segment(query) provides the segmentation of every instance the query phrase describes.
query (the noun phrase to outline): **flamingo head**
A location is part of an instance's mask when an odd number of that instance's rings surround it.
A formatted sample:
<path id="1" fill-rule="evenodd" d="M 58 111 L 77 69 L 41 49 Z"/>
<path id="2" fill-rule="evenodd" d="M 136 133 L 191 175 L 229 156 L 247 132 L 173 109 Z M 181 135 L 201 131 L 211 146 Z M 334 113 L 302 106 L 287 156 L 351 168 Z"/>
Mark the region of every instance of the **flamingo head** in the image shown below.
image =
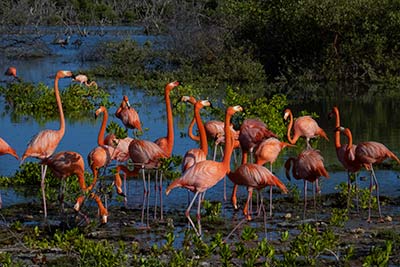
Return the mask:
<path id="1" fill-rule="evenodd" d="M 182 85 L 182 83 L 178 81 L 176 81 L 168 83 L 165 87 L 165 91 L 168 92 L 169 92 L 174 88 L 179 85 Z"/>
<path id="2" fill-rule="evenodd" d="M 95 112 L 95 116 L 96 120 L 97 118 L 100 114 L 106 110 L 105 106 L 100 106 Z"/>
<path id="3" fill-rule="evenodd" d="M 61 70 L 57 72 L 56 76 L 57 78 L 61 78 L 72 77 L 74 79 L 75 77 L 71 71 L 70 71 Z"/>
<path id="4" fill-rule="evenodd" d="M 127 105 L 129 109 L 131 106 L 129 101 L 128 96 L 124 95 L 123 98 L 123 102 L 126 103 L 126 107 Z"/>
<path id="5" fill-rule="evenodd" d="M 208 106 L 207 107 L 211 106 L 211 102 L 208 100 L 203 100 L 201 101 L 200 101 L 202 106 L 204 107 Z"/>
<path id="6" fill-rule="evenodd" d="M 290 109 L 286 109 L 284 112 L 284 120 L 287 120 L 290 115 L 291 112 Z"/>
<path id="7" fill-rule="evenodd" d="M 194 105 L 197 101 L 196 100 L 193 96 L 182 96 L 181 99 L 182 102 L 188 102 Z"/>

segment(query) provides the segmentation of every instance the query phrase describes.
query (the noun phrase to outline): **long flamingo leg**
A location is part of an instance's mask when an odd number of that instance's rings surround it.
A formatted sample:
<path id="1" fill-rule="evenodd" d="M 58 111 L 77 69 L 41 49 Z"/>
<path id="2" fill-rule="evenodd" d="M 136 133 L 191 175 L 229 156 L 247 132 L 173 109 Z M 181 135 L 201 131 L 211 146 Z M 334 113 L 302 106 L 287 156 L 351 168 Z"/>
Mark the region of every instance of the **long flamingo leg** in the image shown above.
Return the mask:
<path id="1" fill-rule="evenodd" d="M 156 172 L 155 181 L 155 197 L 154 212 L 154 219 L 157 219 L 157 207 L 158 197 L 157 193 L 158 189 L 158 177 L 159 173 L 157 168 Z"/>
<path id="2" fill-rule="evenodd" d="M 201 237 L 202 232 L 201 221 L 201 202 L 202 196 L 201 198 L 202 193 L 201 192 L 199 198 L 198 196 L 198 201 L 197 216 L 196 215 L 197 219 L 198 227 L 199 234 Z"/>
<path id="3" fill-rule="evenodd" d="M 127 188 L 127 184 L 126 179 L 127 175 L 124 171 L 124 190 L 125 194 L 124 199 L 124 204 L 126 208 L 128 207 L 127 202 L 128 202 L 127 199 L 127 195 L 128 193 Z"/>
<path id="4" fill-rule="evenodd" d="M 358 186 L 357 177 L 357 173 L 353 174 L 355 175 L 355 183 L 356 199 L 356 206 L 357 212 L 359 215 L 359 197 Z"/>
<path id="5" fill-rule="evenodd" d="M 252 188 L 248 188 L 248 195 L 245 206 L 244 205 L 243 211 L 244 215 L 249 222 L 252 219 L 250 214 L 251 212 L 249 208 L 251 202 L 253 190 Z"/>
<path id="6" fill-rule="evenodd" d="M 189 221 L 189 222 L 193 228 L 195 232 L 199 237 L 200 235 L 195 225 L 194 224 L 194 223 L 190 217 L 190 211 L 192 206 L 194 202 L 198 196 L 199 192 L 196 192 L 193 198 L 186 211 L 185 210 L 185 215 Z"/>
<path id="7" fill-rule="evenodd" d="M 46 203 L 45 186 L 45 177 L 47 169 L 47 165 L 42 164 L 41 167 L 41 187 L 43 203 L 44 214 L 44 218 L 47 218 L 47 207 Z"/>
<path id="8" fill-rule="evenodd" d="M 307 200 L 307 182 L 308 181 L 304 180 L 304 208 L 303 215 L 303 219 L 305 219 L 306 212 Z"/>
<path id="9" fill-rule="evenodd" d="M 160 179 L 160 186 L 159 190 L 160 198 L 160 220 L 163 221 L 163 192 L 162 194 L 163 190 L 163 173 L 161 170 Z M 201 197 L 200 200 L 202 199 Z"/>
<path id="10" fill-rule="evenodd" d="M 373 167 L 371 165 L 371 172 L 373 176 L 376 187 L 376 194 L 378 206 L 379 216 L 380 216 L 379 221 L 381 222 L 385 221 L 384 220 L 382 216 L 380 203 L 379 194 L 379 186 L 378 181 L 375 174 Z"/>
<path id="11" fill-rule="evenodd" d="M 238 186 L 237 184 L 234 184 L 231 198 L 231 201 L 235 210 L 239 209 L 238 208 L 237 203 L 237 197 L 236 197 Z"/>
<path id="12" fill-rule="evenodd" d="M 371 222 L 371 202 L 372 196 L 373 180 L 372 173 L 371 171 L 370 178 L 370 182 L 369 191 L 370 189 L 369 204 L 368 217 L 367 222 Z"/>
<path id="13" fill-rule="evenodd" d="M 269 195 L 269 209 L 270 217 L 272 217 L 272 186 L 270 186 Z"/>

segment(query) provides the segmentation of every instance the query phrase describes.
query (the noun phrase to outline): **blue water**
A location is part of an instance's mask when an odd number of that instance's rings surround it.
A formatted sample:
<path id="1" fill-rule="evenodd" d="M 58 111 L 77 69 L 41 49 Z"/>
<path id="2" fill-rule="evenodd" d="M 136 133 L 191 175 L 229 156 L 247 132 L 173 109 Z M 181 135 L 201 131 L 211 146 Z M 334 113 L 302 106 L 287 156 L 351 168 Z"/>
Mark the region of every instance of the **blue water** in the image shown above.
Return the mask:
<path id="1" fill-rule="evenodd" d="M 319 123 L 327 132 L 332 142 L 320 141 L 319 147 L 325 159 L 326 164 L 339 164 L 336 158 L 333 142 L 333 126 L 334 122 L 328 121 L 326 115 L 334 104 L 340 106 L 343 124 L 351 128 L 355 137 L 355 143 L 364 140 L 375 140 L 384 143 L 396 154 L 400 155 L 400 116 L 395 116 L 398 112 L 398 105 L 392 103 L 396 100 L 387 101 L 376 99 L 367 102 L 354 100 L 349 103 L 342 100 L 330 100 L 305 107 L 298 106 L 297 109 L 303 109 L 320 114 Z M 63 29 L 53 27 L 50 33 L 42 34 L 42 40 L 49 45 L 52 55 L 48 57 L 31 60 L 12 60 L 0 57 L 1 72 L 11 65 L 18 67 L 18 75 L 22 77 L 24 81 L 37 83 L 42 82 L 52 87 L 55 73 L 60 69 L 76 71 L 86 68 L 97 63 L 82 61 L 82 54 L 94 47 L 98 42 L 130 38 L 142 43 L 148 40 L 155 41 L 155 37 L 142 35 L 138 28 L 126 27 L 119 27 L 87 28 L 89 35 L 85 37 L 80 37 L 76 34 L 71 34 L 71 43 L 77 38 L 83 39 L 83 44 L 78 48 L 70 44 L 64 48 L 50 44 L 57 34 L 64 38 Z M 116 103 L 120 102 L 123 94 L 128 94 L 131 103 L 139 112 L 144 128 L 149 128 L 141 138 L 152 140 L 166 135 L 165 105 L 162 96 L 148 96 L 143 92 L 118 83 L 112 84 L 108 81 L 108 87 L 112 88 L 112 100 Z M 59 121 L 48 122 L 44 125 L 39 125 L 33 120 L 14 121 L 4 110 L 0 103 L 0 136 L 16 149 L 18 155 L 22 155 L 30 139 L 42 129 L 59 129 Z M 97 136 L 101 123 L 101 119 L 82 122 L 67 121 L 65 135 L 56 151 L 69 150 L 80 152 L 85 159 L 91 149 L 97 145 Z M 174 119 L 175 141 L 173 154 L 182 155 L 189 149 L 198 145 L 186 137 L 180 137 L 180 132 L 185 132 L 190 121 L 192 113 L 188 116 Z M 381 195 L 400 196 L 400 190 L 398 172 L 389 170 L 380 170 L 376 172 L 381 184 Z M 167 198 L 164 194 L 165 207 L 184 208 L 187 204 L 187 191 L 182 189 L 175 189 Z M 331 193 L 336 191 L 335 186 L 341 182 L 347 182 L 347 174 L 343 171 L 330 173 L 330 179 L 322 178 L 322 193 Z M 0 157 L 0 175 L 13 175 L 19 166 L 19 162 L 10 155 Z M 142 197 L 142 180 L 130 180 L 129 185 L 129 201 L 130 205 L 140 204 Z M 385 109 L 385 113 L 388 119 L 376 125 L 363 112 L 354 112 L 354 109 L 372 111 L 382 105 Z M 12 189 L 1 190 L 3 198 L 3 207 L 18 202 L 28 201 L 32 199 L 16 194 Z M 287 182 L 282 165 L 285 159 L 296 153 L 287 149 L 282 153 L 275 170 L 278 177 Z M 219 184 L 207 192 L 206 199 L 222 201 L 223 185 Z M 116 107 L 109 109 L 110 120 L 120 123 L 114 115 Z M 67 86 L 71 81 L 63 78 L 60 82 L 61 89 Z M 239 191 L 239 197 L 245 197 L 248 192 L 242 187 Z M 303 181 L 293 181 L 301 191 L 303 187 Z M 231 182 L 227 180 L 228 199 L 232 188 Z M 361 182 L 361 187 L 368 187 L 369 181 Z M 37 159 L 27 159 L 32 162 Z M 105 35 L 98 35 L 104 31 Z"/>

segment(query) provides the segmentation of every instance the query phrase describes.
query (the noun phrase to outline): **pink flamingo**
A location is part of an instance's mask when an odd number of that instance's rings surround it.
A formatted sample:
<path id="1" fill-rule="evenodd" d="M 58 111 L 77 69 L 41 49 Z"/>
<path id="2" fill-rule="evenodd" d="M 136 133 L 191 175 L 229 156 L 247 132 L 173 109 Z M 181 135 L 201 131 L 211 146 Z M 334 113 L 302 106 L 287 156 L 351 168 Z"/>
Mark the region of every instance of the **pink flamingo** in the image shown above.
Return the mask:
<path id="1" fill-rule="evenodd" d="M 200 116 L 200 109 L 206 106 L 210 106 L 210 102 L 208 100 L 198 101 L 195 100 L 194 107 L 194 118 L 198 126 L 199 131 L 200 135 L 200 148 L 195 148 L 188 150 L 184 156 L 182 164 L 182 173 L 192 166 L 197 162 L 205 160 L 207 156 L 208 152 L 208 146 L 206 132 Z M 189 96 L 182 97 L 182 101 L 188 101 L 192 103 Z"/>
<path id="2" fill-rule="evenodd" d="M 303 215 L 305 219 L 307 200 L 307 181 L 315 184 L 315 190 L 313 191 L 314 201 L 314 207 L 316 210 L 316 204 L 315 195 L 315 191 L 317 192 L 319 192 L 318 185 L 318 181 L 319 177 L 323 176 L 329 179 L 329 175 L 324 166 L 323 162 L 323 158 L 318 150 L 310 149 L 306 149 L 298 155 L 297 158 L 290 157 L 285 163 L 286 176 L 290 181 L 290 170 L 292 170 L 292 174 L 294 178 L 298 180 L 303 179 L 304 181 L 304 211 Z"/>
<path id="3" fill-rule="evenodd" d="M 79 74 L 74 77 L 73 81 L 79 82 L 80 84 L 84 84 L 88 87 L 95 86 L 96 90 L 98 87 L 98 86 L 96 82 L 95 81 L 91 81 L 89 84 L 88 79 L 88 77 L 87 76 L 83 74 Z"/>
<path id="4" fill-rule="evenodd" d="M 242 153 L 242 159 L 241 164 L 246 164 L 248 160 L 248 153 L 252 153 L 255 147 L 257 147 L 264 139 L 272 137 L 278 138 L 276 134 L 275 134 L 267 128 L 266 124 L 258 119 L 247 119 L 243 121 L 243 122 L 240 128 L 239 140 Z M 231 201 L 235 209 L 238 208 L 236 203 L 237 185 L 234 184 L 232 193 L 231 197 Z"/>
<path id="5" fill-rule="evenodd" d="M 52 170 L 54 175 L 61 180 L 62 184 L 60 190 L 60 199 L 63 210 L 63 194 L 65 186 L 66 179 L 74 174 L 78 177 L 79 185 L 83 192 L 87 192 L 89 190 L 86 186 L 84 174 L 84 161 L 81 155 L 78 153 L 70 151 L 63 151 L 53 155 L 48 158 L 44 158 L 41 163 L 46 165 Z M 108 214 L 107 209 L 103 205 L 99 197 L 95 194 L 91 192 L 90 197 L 94 199 L 98 205 L 102 224 L 106 223 Z M 81 196 L 77 198 L 77 202 L 73 208 L 78 212 L 81 206 L 85 196 Z"/>
<path id="6" fill-rule="evenodd" d="M 126 148 L 126 151 L 121 150 L 119 146 L 116 148 L 110 145 L 106 145 L 104 136 L 107 122 L 108 118 L 108 114 L 107 110 L 105 106 L 101 106 L 95 111 L 96 119 L 103 112 L 103 118 L 101 126 L 99 132 L 97 142 L 99 145 L 89 152 L 88 157 L 88 162 L 93 174 L 94 178 L 91 184 L 88 188 L 88 190 L 92 190 L 95 185 L 97 181 L 99 169 L 104 167 L 108 165 L 112 160 L 116 160 L 120 162 L 125 162 L 130 157 Z"/>
<path id="7" fill-rule="evenodd" d="M 136 110 L 130 105 L 128 97 L 125 94 L 121 103 L 115 114 L 117 118 L 119 118 L 127 129 L 137 129 L 142 132 L 142 128 L 140 119 L 138 114 Z"/>
<path id="8" fill-rule="evenodd" d="M 256 164 L 251 163 L 247 163 L 240 166 L 233 172 L 228 173 L 229 179 L 236 185 L 242 185 L 247 187 L 248 193 L 248 197 L 245 205 L 243 209 L 243 214 L 245 215 L 246 219 L 250 221 L 252 219 L 250 214 L 249 205 L 252 198 L 252 193 L 254 189 L 260 190 L 267 186 L 278 186 L 285 194 L 289 192 L 286 187 L 273 173 L 263 166 Z M 270 202 L 272 202 L 272 195 L 270 195 Z"/>
<path id="9" fill-rule="evenodd" d="M 270 170 L 272 173 L 272 166 L 278 157 L 281 151 L 286 147 L 295 147 L 294 145 L 284 142 L 281 141 L 274 137 L 269 137 L 271 138 L 264 139 L 257 147 L 255 152 L 256 164 L 261 165 L 265 165 L 268 161 L 270 164 Z M 272 186 L 270 186 L 270 216 L 272 216 Z"/>
<path id="10" fill-rule="evenodd" d="M 173 188 L 179 187 L 183 187 L 195 193 L 194 197 L 186 210 L 185 215 L 194 229 L 197 235 L 201 237 L 201 218 L 200 214 L 201 200 L 200 196 L 198 202 L 197 216 L 198 230 L 190 217 L 190 211 L 193 204 L 197 197 L 207 190 L 212 187 L 225 177 L 226 174 L 230 172 L 230 161 L 233 150 L 233 142 L 230 127 L 230 120 L 233 114 L 242 110 L 241 106 L 235 106 L 233 107 L 228 107 L 226 111 L 225 122 L 225 130 L 226 142 L 224 150 L 224 157 L 222 162 L 218 162 L 211 160 L 202 161 L 197 163 L 190 168 L 179 178 L 173 181 L 167 188 L 166 192 L 167 196 Z"/>
<path id="11" fill-rule="evenodd" d="M 361 169 L 362 165 L 356 161 L 352 160 L 348 157 L 347 152 L 348 144 L 341 144 L 340 135 L 340 116 L 338 107 L 334 106 L 332 110 L 329 114 L 330 118 L 334 116 L 336 120 L 335 125 L 335 135 L 334 137 L 335 143 L 334 143 L 337 156 L 338 159 L 347 171 L 348 179 L 348 192 L 347 207 L 349 207 L 350 199 L 351 177 L 350 173 L 354 173 L 356 178 L 355 179 L 355 187 L 357 195 L 357 211 L 358 209 L 358 203 L 357 176 L 357 172 Z M 353 151 L 350 153 L 354 153 L 357 145 L 352 145 L 351 150 Z"/>
<path id="12" fill-rule="evenodd" d="M 329 140 L 326 133 L 322 128 L 321 129 L 315 120 L 310 116 L 302 116 L 298 118 L 293 122 L 293 117 L 292 113 L 290 109 L 286 109 L 284 112 L 284 118 L 286 121 L 289 117 L 289 123 L 287 133 L 287 138 L 291 144 L 295 144 L 301 135 L 306 138 L 307 148 L 311 147 L 309 142 L 311 138 L 314 138 L 318 136 L 323 136 L 321 137 L 325 138 L 328 142 Z M 294 132 L 293 139 L 291 136 L 291 130 L 293 126 Z"/>
<path id="13" fill-rule="evenodd" d="M 382 216 L 381 211 L 379 195 L 379 187 L 377 179 L 373 168 L 373 164 L 378 164 L 382 162 L 386 159 L 390 158 L 400 163 L 399 158 L 384 145 L 378 142 L 370 141 L 359 143 L 354 151 L 352 149 L 352 135 L 350 129 L 346 128 L 340 127 L 340 131 L 348 138 L 348 144 L 346 152 L 348 157 L 352 160 L 359 164 L 360 164 L 370 172 L 370 187 L 369 210 L 367 222 L 371 222 L 371 203 L 373 184 L 375 184 L 376 188 L 376 192 L 378 205 L 379 217 L 379 221 L 383 222 L 384 220 Z"/>
<path id="14" fill-rule="evenodd" d="M 159 168 L 161 158 L 169 158 L 172 153 L 174 141 L 173 116 L 170 98 L 170 92 L 181 83 L 177 81 L 166 84 L 164 90 L 164 94 L 166 106 L 167 118 L 167 136 L 158 139 L 154 142 L 143 140 L 133 139 L 129 145 L 129 155 L 135 166 L 132 171 L 122 165 L 116 166 L 115 184 L 118 194 L 123 195 L 121 187 L 122 183 L 119 172 L 124 171 L 124 177 L 129 176 L 137 176 L 140 170 L 143 169 L 143 179 L 145 195 L 148 195 L 145 178 L 145 169 L 155 169 Z M 161 220 L 163 220 L 162 191 L 162 172 L 160 178 L 160 184 L 159 188 L 160 198 Z M 158 180 L 156 176 L 156 189 Z"/>
<path id="15" fill-rule="evenodd" d="M 65 133 L 65 123 L 61 100 L 59 92 L 58 84 L 59 78 L 73 77 L 72 71 L 58 71 L 55 78 L 54 86 L 54 90 L 58 109 L 60 118 L 60 126 L 59 130 L 49 130 L 47 129 L 40 132 L 35 136 L 30 141 L 27 148 L 23 154 L 21 163 L 28 157 L 34 157 L 39 159 L 44 160 L 50 157 L 54 152 Z M 47 218 L 47 212 L 45 190 L 45 178 L 47 167 L 47 165 L 41 164 L 41 185 L 43 201 L 44 211 L 44 217 Z"/>
<path id="16" fill-rule="evenodd" d="M 13 156 L 18 160 L 19 158 L 16 152 L 4 139 L 0 138 L 0 156 L 4 155 L 9 154 Z M 1 194 L 0 197 L 0 208 L 2 207 L 2 203 Z"/>

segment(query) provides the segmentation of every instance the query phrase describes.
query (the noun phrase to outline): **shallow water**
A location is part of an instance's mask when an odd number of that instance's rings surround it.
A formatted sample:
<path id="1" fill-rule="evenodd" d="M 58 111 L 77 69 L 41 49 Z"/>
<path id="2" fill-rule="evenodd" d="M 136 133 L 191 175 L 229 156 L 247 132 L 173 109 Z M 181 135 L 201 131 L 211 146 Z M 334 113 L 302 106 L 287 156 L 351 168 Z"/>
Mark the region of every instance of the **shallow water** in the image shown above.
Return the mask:
<path id="1" fill-rule="evenodd" d="M 373 140 L 385 143 L 395 154 L 400 154 L 400 116 L 397 116 L 398 110 L 398 102 L 394 99 L 387 100 L 374 98 L 345 100 L 341 98 L 331 98 L 318 103 L 300 104 L 292 107 L 295 116 L 303 109 L 321 115 L 318 119 L 320 126 L 326 130 L 331 141 L 321 140 L 318 145 L 325 159 L 326 165 L 339 165 L 334 148 L 333 139 L 333 130 L 334 122 L 327 119 L 327 115 L 333 105 L 338 105 L 341 112 L 342 125 L 352 128 L 355 143 L 366 140 Z M 52 28 L 40 37 L 49 45 L 53 55 L 48 57 L 31 60 L 11 60 L 4 58 L 0 58 L 0 65 L 5 70 L 8 66 L 13 65 L 17 67 L 19 76 L 26 82 L 42 82 L 53 87 L 53 77 L 58 69 L 68 69 L 74 71 L 88 67 L 96 62 L 83 62 L 81 55 L 100 41 L 130 38 L 142 43 L 149 39 L 154 40 L 154 37 L 141 35 L 137 28 L 121 27 L 105 27 L 101 28 L 88 28 L 90 34 L 86 37 L 79 37 L 76 33 L 71 35 L 71 43 L 77 38 L 84 40 L 82 46 L 78 48 L 72 45 L 68 45 L 64 48 L 50 44 L 57 33 L 63 33 L 61 28 Z M 152 140 L 166 135 L 165 105 L 162 97 L 152 97 L 139 90 L 134 90 L 118 83 L 112 84 L 108 83 L 108 87 L 112 88 L 111 95 L 114 102 L 119 103 L 123 94 L 128 94 L 131 103 L 138 111 L 144 127 L 149 129 L 142 138 Z M 18 155 L 22 155 L 31 137 L 43 129 L 56 129 L 60 126 L 58 121 L 49 122 L 44 125 L 39 125 L 34 121 L 29 119 L 18 121 L 10 117 L 0 104 L 0 123 L 1 127 L 0 136 L 17 150 Z M 85 158 L 89 151 L 96 146 L 97 136 L 102 119 L 83 121 L 67 121 L 65 135 L 56 151 L 69 150 L 81 153 Z M 186 137 L 180 137 L 180 132 L 186 132 L 191 116 L 191 112 L 187 118 L 174 118 L 175 140 L 173 154 L 182 155 L 188 149 L 198 145 Z M 389 170 L 378 170 L 377 175 L 380 182 L 380 191 L 382 195 L 399 196 L 400 190 L 398 172 Z M 187 204 L 187 194 L 185 189 L 175 189 L 167 198 L 164 194 L 164 205 L 167 211 L 170 208 L 183 210 Z M 347 175 L 344 171 L 330 172 L 330 179 L 322 178 L 322 193 L 331 193 L 336 191 L 335 186 L 341 182 L 347 182 Z M 142 189 L 143 184 L 140 179 L 129 180 L 129 205 L 141 205 Z M 19 162 L 9 155 L 0 157 L 0 175 L 13 175 L 19 166 Z M 3 206 L 11 205 L 17 202 L 30 201 L 25 196 L 21 196 L 10 189 L 0 189 L 3 197 Z M 287 148 L 282 154 L 274 169 L 278 177 L 287 182 L 282 166 L 285 159 L 290 156 L 294 155 L 299 151 Z M 223 182 L 206 192 L 206 199 L 222 201 Z M 109 121 L 121 122 L 114 116 L 115 107 L 109 110 L 110 116 Z M 60 82 L 60 88 L 67 86 L 71 81 L 63 78 Z M 292 181 L 301 191 L 303 187 L 303 181 Z M 361 187 L 369 187 L 369 179 L 360 182 Z M 228 199 L 232 188 L 231 182 L 227 180 Z M 247 193 L 243 187 L 239 192 L 239 197 L 245 197 Z M 115 205 L 123 205 L 119 201 Z M 100 31 L 106 34 L 99 35 Z M 34 158 L 28 161 L 36 161 Z M 360 176 L 369 175 L 365 173 Z"/>

